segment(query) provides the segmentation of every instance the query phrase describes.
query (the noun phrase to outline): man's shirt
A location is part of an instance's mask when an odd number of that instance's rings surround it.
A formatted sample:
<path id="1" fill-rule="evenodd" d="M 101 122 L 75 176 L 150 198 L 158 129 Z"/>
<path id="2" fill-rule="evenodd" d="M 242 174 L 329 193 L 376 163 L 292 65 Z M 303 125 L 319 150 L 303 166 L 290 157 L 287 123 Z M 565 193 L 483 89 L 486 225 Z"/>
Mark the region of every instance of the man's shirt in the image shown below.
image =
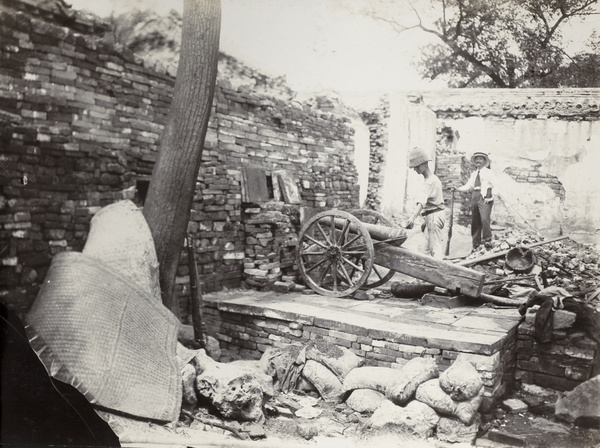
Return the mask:
<path id="1" fill-rule="evenodd" d="M 480 189 L 481 195 L 483 197 L 485 197 L 489 188 L 492 193 L 492 195 L 495 194 L 494 189 L 497 184 L 496 178 L 492 170 L 488 168 L 482 168 L 481 170 L 477 170 L 472 173 L 469 179 L 466 184 L 458 188 L 457 187 L 457 191 L 470 191 L 474 189 Z M 475 183 L 478 172 L 480 179 L 481 187 L 476 187 Z"/>

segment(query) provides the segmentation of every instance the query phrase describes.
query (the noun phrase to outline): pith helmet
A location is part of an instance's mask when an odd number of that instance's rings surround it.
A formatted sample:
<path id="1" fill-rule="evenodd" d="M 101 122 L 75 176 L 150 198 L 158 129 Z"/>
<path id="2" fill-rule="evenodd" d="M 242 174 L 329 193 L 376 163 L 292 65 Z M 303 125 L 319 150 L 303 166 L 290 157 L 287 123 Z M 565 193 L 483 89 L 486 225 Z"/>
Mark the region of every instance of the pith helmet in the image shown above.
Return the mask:
<path id="1" fill-rule="evenodd" d="M 410 151 L 409 156 L 409 168 L 413 168 L 420 165 L 423 163 L 433 160 L 432 159 L 429 153 L 423 149 L 419 147 L 415 147 Z"/>
<path id="2" fill-rule="evenodd" d="M 482 152 L 476 152 L 472 154 L 471 161 L 474 165 L 475 163 L 475 157 L 483 157 L 485 160 L 485 167 L 488 167 L 490 164 L 490 159 L 488 155 L 486 153 Z"/>

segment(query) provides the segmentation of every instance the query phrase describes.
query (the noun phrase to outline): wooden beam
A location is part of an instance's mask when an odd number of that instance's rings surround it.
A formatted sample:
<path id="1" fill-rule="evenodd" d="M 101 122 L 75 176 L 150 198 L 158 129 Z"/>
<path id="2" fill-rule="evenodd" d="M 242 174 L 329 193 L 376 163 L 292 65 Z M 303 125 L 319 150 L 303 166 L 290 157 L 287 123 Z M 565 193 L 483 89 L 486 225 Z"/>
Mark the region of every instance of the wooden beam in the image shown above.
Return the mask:
<path id="1" fill-rule="evenodd" d="M 462 261 L 456 264 L 462 266 L 467 266 L 481 262 L 487 261 L 498 258 L 507 254 L 510 250 L 510 249 L 502 251 L 490 253 L 477 258 Z M 551 243 L 563 240 L 569 238 L 569 236 L 562 236 L 557 238 L 521 246 L 519 246 L 527 249 Z"/>
<path id="2" fill-rule="evenodd" d="M 449 290 L 457 294 L 463 294 L 473 297 L 477 297 L 481 295 L 485 277 L 483 273 L 413 251 L 389 245 L 382 245 L 377 247 L 374 260 L 375 264 L 385 267 Z"/>

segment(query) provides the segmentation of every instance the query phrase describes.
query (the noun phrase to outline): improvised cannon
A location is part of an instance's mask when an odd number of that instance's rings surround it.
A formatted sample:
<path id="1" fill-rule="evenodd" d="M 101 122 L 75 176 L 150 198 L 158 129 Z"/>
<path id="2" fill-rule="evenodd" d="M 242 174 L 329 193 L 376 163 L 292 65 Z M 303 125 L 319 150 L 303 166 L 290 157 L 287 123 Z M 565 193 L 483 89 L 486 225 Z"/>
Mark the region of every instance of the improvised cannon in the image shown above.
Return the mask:
<path id="1" fill-rule="evenodd" d="M 360 289 L 370 289 L 384 284 L 399 272 L 449 290 L 454 293 L 477 297 L 481 296 L 486 274 L 471 269 L 400 247 L 407 240 L 407 235 L 403 228 L 395 227 L 382 215 L 372 210 L 354 210 L 349 213 L 338 210 L 330 210 L 316 214 L 305 223 L 300 231 L 297 258 L 299 269 L 306 284 L 317 293 L 331 297 L 340 297 L 349 295 Z"/>

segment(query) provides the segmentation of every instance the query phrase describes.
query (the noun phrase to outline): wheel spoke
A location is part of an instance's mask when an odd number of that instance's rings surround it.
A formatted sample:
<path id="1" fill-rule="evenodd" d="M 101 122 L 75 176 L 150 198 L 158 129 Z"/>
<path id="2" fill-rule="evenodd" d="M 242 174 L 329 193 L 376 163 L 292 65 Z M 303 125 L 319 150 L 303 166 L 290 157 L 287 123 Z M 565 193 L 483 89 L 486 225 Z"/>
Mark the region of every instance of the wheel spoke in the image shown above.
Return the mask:
<path id="1" fill-rule="evenodd" d="M 305 256 L 310 255 L 315 256 L 324 255 L 327 253 L 325 252 L 311 252 L 305 251 L 307 252 L 302 252 L 301 256 Z"/>
<path id="2" fill-rule="evenodd" d="M 331 233 L 330 232 L 331 238 L 331 242 L 335 242 L 336 241 L 335 234 L 335 215 L 332 214 L 330 219 L 330 223 Z"/>
<path id="3" fill-rule="evenodd" d="M 380 273 L 378 268 L 377 265 L 373 265 L 372 272 L 373 270 L 380 280 L 384 277 L 381 273 Z"/>
<path id="4" fill-rule="evenodd" d="M 364 272 L 364 267 L 362 267 L 343 256 L 342 255 L 342 260 L 357 270 L 361 272 Z"/>
<path id="5" fill-rule="evenodd" d="M 332 244 L 319 222 L 315 222 L 316 225 L 322 235 L 326 241 L 327 244 L 330 245 Z M 305 236 L 309 237 L 308 235 Z"/>
<path id="6" fill-rule="evenodd" d="M 342 271 L 344 277 L 348 284 L 348 285 L 352 285 L 352 281 L 351 277 L 348 273 L 344 265 L 345 264 L 341 264 L 340 267 Z"/>
<path id="7" fill-rule="evenodd" d="M 363 250 L 345 251 L 341 252 L 345 255 L 354 255 L 361 256 L 365 254 L 366 252 L 364 249 Z"/>
<path id="8" fill-rule="evenodd" d="M 333 278 L 333 291 L 338 291 L 338 283 L 337 278 L 338 280 L 337 271 L 337 261 L 332 263 L 331 264 L 331 274 Z"/>
<path id="9" fill-rule="evenodd" d="M 352 240 L 345 243 L 342 247 L 342 249 L 344 249 L 355 242 L 356 241 L 362 237 L 362 235 L 358 234 L 357 236 L 352 239 Z"/>
<path id="10" fill-rule="evenodd" d="M 320 266 L 327 261 L 329 261 L 325 258 L 322 259 L 309 268 L 306 268 L 306 273 L 309 273 L 315 269 Z"/>
<path id="11" fill-rule="evenodd" d="M 342 243 L 346 237 L 348 231 L 350 226 L 350 221 L 345 221 L 344 226 L 341 232 L 340 237 L 337 242 L 338 245 L 342 247 Z"/>
<path id="12" fill-rule="evenodd" d="M 331 262 L 328 263 L 330 263 L 321 273 L 317 282 L 317 284 L 320 288 L 326 275 L 330 268 L 331 264 Z M 325 260 L 323 261 L 327 261 L 329 260 Z"/>
<path id="13" fill-rule="evenodd" d="M 314 238 L 307 234 L 305 234 L 304 237 L 314 243 L 320 246 L 325 249 L 329 248 L 328 247 L 327 245 L 323 243 L 318 240 L 314 239 Z M 330 244 L 329 241 L 328 243 Z"/>

